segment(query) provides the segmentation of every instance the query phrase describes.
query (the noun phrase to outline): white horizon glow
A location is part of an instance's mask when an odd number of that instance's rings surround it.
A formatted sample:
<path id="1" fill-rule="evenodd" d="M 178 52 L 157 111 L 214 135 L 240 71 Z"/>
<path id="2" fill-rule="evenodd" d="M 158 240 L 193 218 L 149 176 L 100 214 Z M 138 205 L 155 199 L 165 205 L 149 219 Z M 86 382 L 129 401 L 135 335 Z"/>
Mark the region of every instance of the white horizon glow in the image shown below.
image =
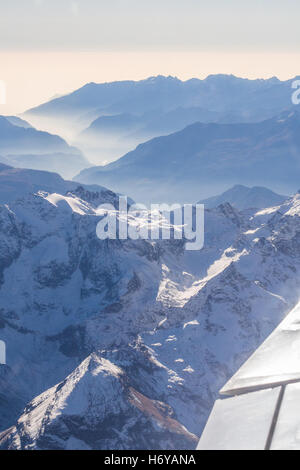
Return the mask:
<path id="1" fill-rule="evenodd" d="M 276 76 L 281 79 L 292 78 L 298 74 L 300 34 L 298 23 L 300 4 L 298 0 L 253 0 L 247 3 L 236 0 L 185 0 L 151 0 L 109 0 L 11 0 L 0 5 L 0 80 L 6 81 L 7 93 L 7 104 L 0 106 L 0 114 L 18 114 L 49 99 L 55 94 L 66 94 L 88 82 L 100 82 L 130 79 L 137 80 L 156 75 L 172 75 L 184 80 L 192 77 L 205 78 L 208 74 L 222 73 L 251 78 L 265 78 Z"/>
<path id="2" fill-rule="evenodd" d="M 179 52 L 158 53 L 150 52 L 146 53 L 129 52 L 125 53 L 113 52 L 106 52 L 102 53 L 92 52 L 0 52 L 0 59 L 2 73 L 1 80 L 5 80 L 7 93 L 6 104 L 0 105 L 0 115 L 19 114 L 30 108 L 47 101 L 57 95 L 67 94 L 89 82 L 103 83 L 107 81 L 130 80 L 139 80 L 158 75 L 172 75 L 184 80 L 191 78 L 198 78 L 202 79 L 211 74 L 224 73 L 251 79 L 277 77 L 282 80 L 287 80 L 299 75 L 300 54 L 246 54 L 209 52 Z"/>

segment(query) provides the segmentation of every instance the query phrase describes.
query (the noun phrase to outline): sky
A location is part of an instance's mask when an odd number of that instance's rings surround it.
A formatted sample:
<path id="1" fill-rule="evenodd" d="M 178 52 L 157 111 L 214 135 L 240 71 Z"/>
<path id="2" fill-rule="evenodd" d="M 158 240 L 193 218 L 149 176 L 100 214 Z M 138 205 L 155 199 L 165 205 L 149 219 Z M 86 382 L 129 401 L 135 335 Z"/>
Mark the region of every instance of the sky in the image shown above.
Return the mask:
<path id="1" fill-rule="evenodd" d="M 6 104 L 0 104 L 0 114 L 17 114 L 56 95 L 67 93 L 91 81 L 98 82 L 129 79 L 136 80 L 159 74 L 176 76 L 182 79 L 194 77 L 203 78 L 212 73 L 229 73 L 250 78 L 277 76 L 283 80 L 300 74 L 300 4 L 298 0 L 110 0 L 0 0 L 0 82 L 6 84 Z"/>

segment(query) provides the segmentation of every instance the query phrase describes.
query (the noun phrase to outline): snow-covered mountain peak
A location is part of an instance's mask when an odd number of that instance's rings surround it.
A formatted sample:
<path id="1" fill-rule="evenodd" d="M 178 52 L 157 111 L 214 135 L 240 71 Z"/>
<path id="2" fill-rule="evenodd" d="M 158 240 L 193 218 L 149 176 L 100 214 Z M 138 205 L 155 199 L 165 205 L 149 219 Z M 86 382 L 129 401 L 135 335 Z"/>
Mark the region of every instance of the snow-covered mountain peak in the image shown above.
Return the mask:
<path id="1" fill-rule="evenodd" d="M 300 218 L 297 211 L 293 217 L 288 212 L 299 204 L 299 194 L 263 215 L 258 215 L 256 210 L 239 211 L 228 204 L 205 211 L 205 243 L 202 250 L 192 253 L 186 251 L 174 240 L 99 240 L 96 235 L 97 218 L 95 212 L 98 200 L 111 201 L 117 196 L 107 190 L 95 192 L 75 188 L 73 192 L 41 192 L 0 207 L 0 292 L 1 296 L 0 327 L 1 339 L 7 343 L 7 367 L 4 380 L 0 380 L 0 393 L 5 394 L 9 402 L 2 429 L 15 427 L 1 435 L 1 447 L 22 448 L 165 448 L 195 447 L 193 435 L 200 435 L 218 391 L 297 302 L 300 288 Z"/>
<path id="2" fill-rule="evenodd" d="M 75 213 L 82 215 L 96 213 L 89 205 L 89 204 L 75 196 L 63 196 L 59 194 L 55 193 L 52 194 L 38 193 L 38 196 L 44 197 L 49 203 L 57 207 L 60 206 L 65 208 L 69 208 L 69 210 Z"/>
<path id="3" fill-rule="evenodd" d="M 175 439 L 181 448 L 185 446 L 192 448 L 197 442 L 197 436 L 190 433 L 177 421 L 173 417 L 173 411 L 164 403 L 150 399 L 133 387 L 130 379 L 121 368 L 94 353 L 78 366 L 63 382 L 50 389 L 35 399 L 25 408 L 24 413 L 9 434 L 0 434 L 0 447 L 19 449 L 86 449 L 126 448 L 127 442 L 131 442 L 132 449 L 147 448 L 153 439 L 160 443 L 160 448 L 164 448 L 170 439 Z"/>

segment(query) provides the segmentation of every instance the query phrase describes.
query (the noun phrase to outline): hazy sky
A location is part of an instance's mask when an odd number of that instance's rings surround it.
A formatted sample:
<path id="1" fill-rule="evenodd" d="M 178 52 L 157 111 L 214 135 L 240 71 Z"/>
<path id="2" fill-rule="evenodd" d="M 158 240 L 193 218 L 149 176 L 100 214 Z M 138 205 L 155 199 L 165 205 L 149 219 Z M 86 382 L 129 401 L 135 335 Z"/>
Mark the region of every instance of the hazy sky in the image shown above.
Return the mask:
<path id="1" fill-rule="evenodd" d="M 109 80 L 138 79 L 157 74 L 175 75 L 184 79 L 194 76 L 203 77 L 211 73 L 233 73 L 240 76 L 257 77 L 278 76 L 283 79 L 300 74 L 300 0 L 88 0 L 0 0 L 0 79 L 7 83 L 7 105 L 0 105 L 0 113 L 15 113 L 48 99 L 55 94 L 70 91 L 89 81 L 101 82 Z"/>

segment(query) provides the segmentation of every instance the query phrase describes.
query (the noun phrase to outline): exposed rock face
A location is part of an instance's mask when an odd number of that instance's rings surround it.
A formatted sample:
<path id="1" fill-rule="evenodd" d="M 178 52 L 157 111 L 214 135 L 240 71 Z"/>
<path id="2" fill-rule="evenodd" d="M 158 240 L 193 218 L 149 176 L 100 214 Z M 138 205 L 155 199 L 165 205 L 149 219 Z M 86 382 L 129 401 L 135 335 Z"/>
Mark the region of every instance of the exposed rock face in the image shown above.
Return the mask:
<path id="1" fill-rule="evenodd" d="M 187 252 L 179 241 L 115 240 L 100 241 L 96 236 L 97 205 L 115 199 L 112 192 L 96 196 L 81 190 L 65 196 L 41 192 L 0 208 L 0 338 L 7 343 L 7 366 L 0 366 L 0 384 L 1 448 L 26 449 L 82 448 L 111 449 L 194 448 L 219 390 L 227 380 L 266 337 L 298 300 L 300 259 L 300 194 L 277 207 L 264 210 L 240 212 L 226 204 L 205 212 L 205 246 L 200 252 Z"/>

